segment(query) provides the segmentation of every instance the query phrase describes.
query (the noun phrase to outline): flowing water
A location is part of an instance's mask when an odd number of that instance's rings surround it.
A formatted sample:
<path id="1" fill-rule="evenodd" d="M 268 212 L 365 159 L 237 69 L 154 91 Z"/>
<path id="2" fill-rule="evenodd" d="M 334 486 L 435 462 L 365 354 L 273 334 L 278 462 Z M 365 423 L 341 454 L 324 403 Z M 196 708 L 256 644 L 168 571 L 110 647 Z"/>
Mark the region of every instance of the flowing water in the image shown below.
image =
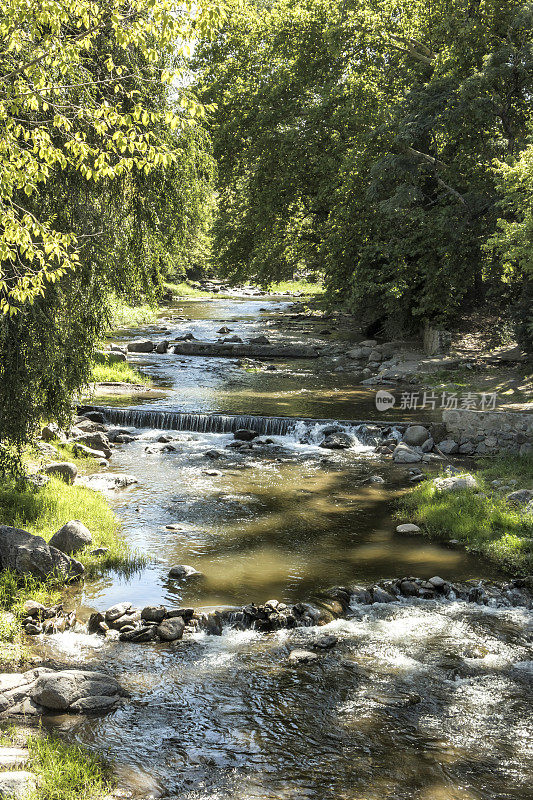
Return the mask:
<path id="1" fill-rule="evenodd" d="M 456 602 L 408 600 L 393 605 L 353 606 L 347 617 L 323 627 L 263 634 L 225 629 L 222 637 L 197 633 L 173 645 L 116 643 L 77 632 L 48 637 L 41 647 L 59 661 L 91 663 L 113 672 L 133 695 L 119 710 L 100 718 L 48 717 L 45 723 L 115 759 L 122 782 L 138 796 L 212 800 L 320 799 L 375 800 L 500 800 L 533 798 L 532 613 L 521 608 L 499 609 Z M 492 568 L 470 555 L 429 542 L 395 536 L 392 503 L 407 484 L 406 471 L 377 459 L 361 428 L 346 427 L 355 437 L 350 450 L 331 452 L 319 447 L 324 422 L 271 425 L 270 442 L 247 454 L 226 447 L 233 439 L 230 423 L 198 422 L 206 412 L 355 420 L 376 418 L 371 393 L 350 383 L 348 374 L 317 371 L 317 364 L 302 362 L 247 369 L 226 360 L 153 355 L 135 358 L 168 389 L 167 394 L 142 400 L 112 421 L 131 429 L 136 441 L 115 447 L 111 470 L 135 474 L 140 483 L 111 496 L 131 544 L 152 556 L 152 562 L 135 576 L 108 575 L 74 591 L 70 600 L 81 618 L 125 599 L 139 606 L 158 603 L 210 607 L 276 600 L 303 600 L 322 588 L 404 575 L 458 579 L 498 577 Z M 191 332 L 198 338 L 212 338 L 222 323 L 244 338 L 260 332 L 276 339 L 278 304 L 261 300 L 185 304 L 174 313 L 191 319 L 172 320 L 148 332 L 159 340 Z M 339 643 L 312 664 L 289 666 L 287 653 L 326 632 L 338 635 Z M 203 576 L 195 581 L 169 580 L 168 569 L 175 563 L 192 564 Z M 171 452 L 157 442 L 166 424 Z M 308 329 L 319 343 L 322 323 Z M 385 483 L 370 481 L 378 474 Z"/>

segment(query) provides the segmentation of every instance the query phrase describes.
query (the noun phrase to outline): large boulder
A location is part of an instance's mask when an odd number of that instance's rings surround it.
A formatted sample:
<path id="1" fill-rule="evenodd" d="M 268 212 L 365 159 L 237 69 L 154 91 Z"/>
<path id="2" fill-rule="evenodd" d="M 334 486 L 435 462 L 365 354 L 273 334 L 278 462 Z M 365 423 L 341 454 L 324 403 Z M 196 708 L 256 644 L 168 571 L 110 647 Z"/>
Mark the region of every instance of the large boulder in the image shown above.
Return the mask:
<path id="1" fill-rule="evenodd" d="M 151 353 L 154 349 L 154 345 L 153 341 L 149 340 L 139 340 L 137 341 L 132 341 L 127 344 L 127 349 L 129 352 L 144 353 Z"/>
<path id="2" fill-rule="evenodd" d="M 67 554 L 70 554 L 82 549 L 92 543 L 92 535 L 85 525 L 80 520 L 72 520 L 68 522 L 51 537 L 49 544 Z"/>
<path id="3" fill-rule="evenodd" d="M 433 482 L 436 489 L 442 492 L 452 492 L 464 490 L 475 489 L 478 487 L 475 477 L 469 474 L 464 475 L 456 475 L 444 478 L 438 478 Z"/>
<path id="4" fill-rule="evenodd" d="M 70 462 L 54 462 L 44 467 L 42 471 L 47 475 L 57 477 L 69 484 L 73 484 L 77 476 L 78 471 L 76 465 Z"/>
<path id="5" fill-rule="evenodd" d="M 52 575 L 58 575 L 67 580 L 71 580 L 81 576 L 85 570 L 81 564 L 56 548 L 48 545 L 42 537 L 33 535 L 24 530 L 0 525 L 0 569 L 11 569 L 22 575 L 30 574 L 42 579 Z"/>
<path id="6" fill-rule="evenodd" d="M 421 448 L 410 447 L 404 442 L 400 442 L 395 448 L 393 452 L 393 460 L 397 463 L 415 463 L 421 461 L 423 454 Z"/>
<path id="7" fill-rule="evenodd" d="M 407 444 L 413 446 L 420 446 L 426 442 L 430 437 L 429 431 L 424 426 L 418 425 L 411 425 L 406 430 L 403 436 L 403 441 Z"/>
<path id="8" fill-rule="evenodd" d="M 30 695 L 33 701 L 48 710 L 61 711 L 71 711 L 79 713 L 94 711 L 106 710 L 117 704 L 124 693 L 116 679 L 103 673 L 94 671 L 73 669 L 45 674 L 38 679 Z"/>
<path id="9" fill-rule="evenodd" d="M 157 634 L 162 641 L 174 641 L 182 638 L 185 627 L 185 621 L 180 617 L 174 617 L 163 621 L 157 628 Z"/>
<path id="10" fill-rule="evenodd" d="M 100 452 L 104 454 L 105 458 L 109 458 L 111 455 L 110 443 L 108 437 L 103 433 L 99 431 L 95 431 L 95 432 L 76 437 L 73 443 L 80 443 L 92 449 L 92 450 Z"/>

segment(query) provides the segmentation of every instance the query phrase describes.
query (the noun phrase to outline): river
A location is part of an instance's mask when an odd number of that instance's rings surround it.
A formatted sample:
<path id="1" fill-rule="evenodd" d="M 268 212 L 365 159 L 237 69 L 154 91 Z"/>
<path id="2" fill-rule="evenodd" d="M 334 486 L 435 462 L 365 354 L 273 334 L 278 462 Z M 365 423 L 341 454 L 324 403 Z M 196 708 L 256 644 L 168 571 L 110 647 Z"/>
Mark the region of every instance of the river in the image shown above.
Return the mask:
<path id="1" fill-rule="evenodd" d="M 172 645 L 116 643 L 78 632 L 47 637 L 44 650 L 58 660 L 88 662 L 112 671 L 133 695 L 130 700 L 112 714 L 97 718 L 48 717 L 45 724 L 115 760 L 122 784 L 140 798 L 165 797 L 192 800 L 342 799 L 354 800 L 496 800 L 533 798 L 532 613 L 522 608 L 498 609 L 457 602 L 406 600 L 396 605 L 353 606 L 349 617 L 323 627 L 264 634 L 226 629 L 221 637 L 195 633 Z M 152 558 L 147 567 L 129 578 L 113 573 L 77 589 L 70 598 L 81 618 L 125 599 L 140 607 L 159 603 L 207 608 L 252 602 L 305 600 L 320 589 L 402 575 L 464 579 L 498 576 L 492 567 L 471 555 L 423 540 L 396 537 L 392 503 L 408 484 L 406 471 L 380 459 L 363 441 L 346 451 L 326 451 L 318 446 L 318 430 L 300 428 L 275 437 L 266 448 L 241 455 L 227 448 L 233 435 L 169 430 L 173 452 L 163 452 L 157 442 L 162 429 L 132 429 L 136 441 L 114 448 L 111 471 L 134 473 L 140 483 L 112 496 L 129 542 Z M 318 362 L 275 363 L 276 370 L 215 358 L 139 355 L 133 359 L 167 391 L 132 400 L 129 407 L 188 412 L 215 412 L 337 419 L 377 418 L 370 391 L 351 383 L 349 373 L 317 369 Z M 120 334 L 119 340 L 148 335 L 156 340 L 191 333 L 198 339 L 212 339 L 222 324 L 244 338 L 259 334 L 299 340 L 348 342 L 351 334 L 327 331 L 324 322 L 306 320 L 288 328 L 279 325 L 287 304 L 278 300 L 183 301 L 162 324 Z M 336 634 L 339 643 L 315 662 L 295 668 L 286 659 L 292 647 L 308 645 L 319 632 Z M 201 580 L 178 581 L 167 578 L 170 565 L 189 563 L 202 573 Z M 222 454 L 220 458 L 205 457 L 213 449 Z M 370 481 L 378 474 L 385 483 Z"/>

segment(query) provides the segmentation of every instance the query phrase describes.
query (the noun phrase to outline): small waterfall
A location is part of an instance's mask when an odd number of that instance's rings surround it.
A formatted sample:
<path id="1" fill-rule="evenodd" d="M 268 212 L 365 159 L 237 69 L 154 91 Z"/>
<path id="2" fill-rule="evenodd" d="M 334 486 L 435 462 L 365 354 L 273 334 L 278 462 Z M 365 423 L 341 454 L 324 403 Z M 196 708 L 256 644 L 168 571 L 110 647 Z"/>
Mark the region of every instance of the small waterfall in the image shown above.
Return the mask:
<path id="1" fill-rule="evenodd" d="M 319 426 L 335 424 L 349 427 L 361 442 L 367 440 L 367 425 L 361 421 L 357 421 L 284 417 L 217 413 L 195 413 L 166 410 L 156 410 L 90 406 L 81 406 L 78 410 L 80 414 L 89 411 L 95 411 L 101 413 L 109 424 L 124 427 L 148 428 L 206 433 L 231 433 L 244 428 L 252 430 L 259 434 L 279 436 L 295 433 L 304 426 Z"/>

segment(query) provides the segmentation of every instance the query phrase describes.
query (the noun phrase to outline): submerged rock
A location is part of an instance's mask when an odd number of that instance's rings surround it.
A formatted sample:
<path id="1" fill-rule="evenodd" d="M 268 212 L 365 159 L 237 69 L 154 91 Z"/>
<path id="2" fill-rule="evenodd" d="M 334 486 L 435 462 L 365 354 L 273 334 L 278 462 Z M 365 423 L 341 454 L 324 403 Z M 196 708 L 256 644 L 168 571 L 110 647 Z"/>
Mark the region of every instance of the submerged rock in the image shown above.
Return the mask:
<path id="1" fill-rule="evenodd" d="M 173 565 L 169 571 L 168 576 L 171 578 L 183 578 L 197 576 L 201 576 L 201 573 L 193 567 L 189 565 Z"/>

